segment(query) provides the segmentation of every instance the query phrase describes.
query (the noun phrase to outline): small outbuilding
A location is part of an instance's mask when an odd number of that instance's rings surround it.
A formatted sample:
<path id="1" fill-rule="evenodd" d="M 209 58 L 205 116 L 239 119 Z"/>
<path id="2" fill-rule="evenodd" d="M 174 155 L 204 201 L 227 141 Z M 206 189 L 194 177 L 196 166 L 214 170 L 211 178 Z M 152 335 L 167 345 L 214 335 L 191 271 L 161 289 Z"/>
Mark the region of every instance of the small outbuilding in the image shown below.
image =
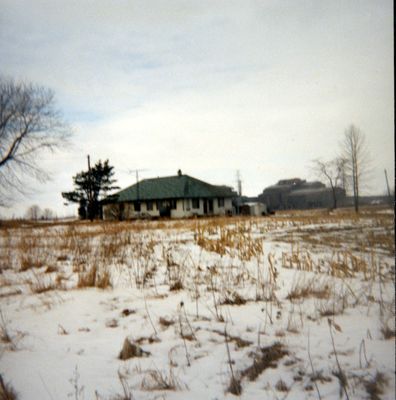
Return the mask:
<path id="1" fill-rule="evenodd" d="M 249 202 L 242 204 L 240 207 L 240 215 L 259 216 L 263 216 L 268 214 L 267 212 L 267 208 L 265 204 L 258 202 Z"/>

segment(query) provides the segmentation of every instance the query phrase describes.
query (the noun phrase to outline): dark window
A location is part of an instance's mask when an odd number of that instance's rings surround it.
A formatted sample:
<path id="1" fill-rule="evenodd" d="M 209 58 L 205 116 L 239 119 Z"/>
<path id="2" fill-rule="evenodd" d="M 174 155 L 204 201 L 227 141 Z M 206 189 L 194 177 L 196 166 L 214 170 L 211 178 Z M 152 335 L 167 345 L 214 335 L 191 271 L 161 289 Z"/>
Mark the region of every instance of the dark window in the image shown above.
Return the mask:
<path id="1" fill-rule="evenodd" d="M 141 206 L 140 202 L 135 202 L 134 205 L 134 209 L 136 212 L 140 212 L 141 210 Z"/>
<path id="2" fill-rule="evenodd" d="M 153 209 L 153 205 L 154 205 L 152 201 L 148 201 L 147 204 L 147 211 L 152 211 Z"/>
<path id="3" fill-rule="evenodd" d="M 177 207 L 177 201 L 175 199 L 171 199 L 169 203 L 170 203 L 170 209 L 176 209 Z"/>
<path id="4" fill-rule="evenodd" d="M 219 198 L 218 201 L 218 207 L 224 207 L 224 198 Z"/>
<path id="5" fill-rule="evenodd" d="M 199 199 L 192 199 L 192 208 L 194 209 L 198 209 L 200 208 L 200 204 Z"/>

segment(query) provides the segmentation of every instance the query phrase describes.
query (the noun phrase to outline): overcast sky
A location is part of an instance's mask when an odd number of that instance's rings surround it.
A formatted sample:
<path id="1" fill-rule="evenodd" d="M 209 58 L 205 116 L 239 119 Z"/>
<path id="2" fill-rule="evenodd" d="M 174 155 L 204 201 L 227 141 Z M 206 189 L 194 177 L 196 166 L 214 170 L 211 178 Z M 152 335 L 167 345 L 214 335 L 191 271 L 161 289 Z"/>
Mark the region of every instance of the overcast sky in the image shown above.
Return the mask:
<path id="1" fill-rule="evenodd" d="M 22 215 L 30 204 L 51 208 L 61 216 L 75 212 L 75 207 L 64 207 L 60 192 L 72 190 L 72 176 L 86 167 L 86 156 L 90 153 L 92 162 L 108 158 L 114 166 L 119 185 L 123 187 L 135 183 L 134 169 L 140 169 L 141 179 L 175 174 L 179 168 L 185 173 L 212 183 L 236 186 L 236 171 L 240 170 L 245 195 L 258 195 L 266 187 L 284 178 L 297 177 L 315 179 L 309 165 L 314 158 L 331 159 L 337 154 L 345 130 L 352 122 L 365 133 L 372 160 L 371 178 L 365 192 L 383 194 L 386 189 L 384 174 L 385 167 L 392 183 L 394 179 L 394 123 L 393 4 L 391 0 L 313 0 L 309 1 L 285 0 L 223 0 L 163 0 L 94 0 L 0 0 L 0 73 L 47 86 L 55 91 L 59 107 L 74 128 L 71 149 L 43 157 L 42 162 L 52 173 L 52 181 L 45 184 L 35 184 L 36 193 L 7 210 L 1 209 L 0 215 Z"/>

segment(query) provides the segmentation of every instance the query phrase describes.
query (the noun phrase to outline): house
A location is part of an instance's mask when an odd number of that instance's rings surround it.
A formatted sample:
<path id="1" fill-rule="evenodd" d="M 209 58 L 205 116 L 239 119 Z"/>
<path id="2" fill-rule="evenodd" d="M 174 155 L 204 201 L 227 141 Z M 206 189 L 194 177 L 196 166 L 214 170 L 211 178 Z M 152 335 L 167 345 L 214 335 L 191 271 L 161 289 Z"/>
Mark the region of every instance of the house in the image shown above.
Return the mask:
<path id="1" fill-rule="evenodd" d="M 185 174 L 179 170 L 177 175 L 143 180 L 114 194 L 105 199 L 103 203 L 103 213 L 105 219 L 129 219 L 146 217 L 150 218 L 160 217 L 181 218 L 195 216 L 231 215 L 233 211 L 232 200 L 237 194 L 230 187 L 224 186 L 212 185 Z"/>

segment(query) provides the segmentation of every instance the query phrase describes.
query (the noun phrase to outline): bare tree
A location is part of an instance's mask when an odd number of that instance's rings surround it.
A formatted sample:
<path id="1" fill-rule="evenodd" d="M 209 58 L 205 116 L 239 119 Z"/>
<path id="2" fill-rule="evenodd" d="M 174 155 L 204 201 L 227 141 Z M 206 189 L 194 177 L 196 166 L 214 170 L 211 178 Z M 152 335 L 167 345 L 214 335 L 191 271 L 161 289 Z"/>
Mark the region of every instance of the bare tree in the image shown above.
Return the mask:
<path id="1" fill-rule="evenodd" d="M 336 209 L 337 207 L 337 201 L 341 190 L 345 190 L 345 168 L 347 161 L 346 159 L 339 157 L 329 161 L 323 161 L 319 159 L 313 161 L 313 169 L 320 178 L 325 179 L 328 183 L 332 191 L 333 203 L 333 208 Z"/>
<path id="2" fill-rule="evenodd" d="M 39 220 L 42 216 L 42 211 L 38 205 L 31 205 L 27 210 L 25 214 L 25 218 L 29 220 L 35 220 L 35 221 Z"/>
<path id="3" fill-rule="evenodd" d="M 344 139 L 342 143 L 342 158 L 346 160 L 346 165 L 347 176 L 349 179 L 352 187 L 354 200 L 354 208 L 357 213 L 359 210 L 359 195 L 362 182 L 367 173 L 369 161 L 368 151 L 365 142 L 365 136 L 357 127 L 352 124 L 347 129 L 345 132 Z"/>
<path id="4" fill-rule="evenodd" d="M 42 218 L 45 220 L 51 220 L 56 218 L 55 213 L 50 209 L 49 208 L 45 208 L 42 213 Z"/>
<path id="5" fill-rule="evenodd" d="M 69 126 L 65 123 L 55 103 L 54 94 L 51 90 L 41 86 L 20 82 L 0 76 L 0 205 L 4 205 L 12 199 L 15 192 L 25 193 L 23 178 L 32 177 L 41 181 L 47 180 L 49 176 L 39 165 L 40 156 L 46 151 L 53 151 L 67 143 L 70 132 Z"/>

